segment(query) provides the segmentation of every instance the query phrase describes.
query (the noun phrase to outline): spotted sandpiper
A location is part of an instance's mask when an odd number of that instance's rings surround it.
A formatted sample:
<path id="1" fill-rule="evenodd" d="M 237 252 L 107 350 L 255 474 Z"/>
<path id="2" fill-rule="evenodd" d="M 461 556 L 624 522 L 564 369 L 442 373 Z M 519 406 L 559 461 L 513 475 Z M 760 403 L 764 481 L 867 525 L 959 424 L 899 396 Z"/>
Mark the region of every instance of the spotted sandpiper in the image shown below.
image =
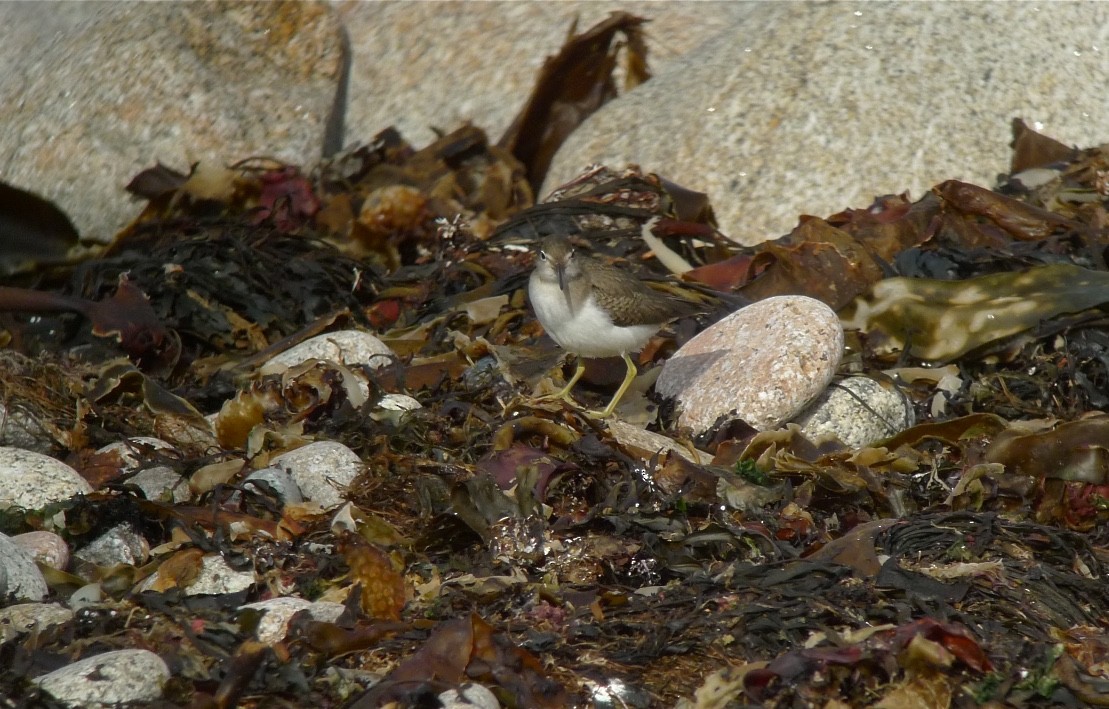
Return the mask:
<path id="1" fill-rule="evenodd" d="M 637 369 L 628 353 L 638 351 L 667 321 L 700 311 L 698 305 L 655 291 L 630 273 L 577 252 L 568 237 L 556 235 L 544 238 L 540 243 L 535 267 L 529 281 L 529 297 L 538 320 L 556 343 L 579 357 L 576 372 L 561 391 L 549 397 L 571 401 L 569 394 L 584 372 L 583 358 L 622 356 L 627 368 L 625 378 L 606 408 L 592 414 L 602 418 L 610 416 L 636 376 Z"/>

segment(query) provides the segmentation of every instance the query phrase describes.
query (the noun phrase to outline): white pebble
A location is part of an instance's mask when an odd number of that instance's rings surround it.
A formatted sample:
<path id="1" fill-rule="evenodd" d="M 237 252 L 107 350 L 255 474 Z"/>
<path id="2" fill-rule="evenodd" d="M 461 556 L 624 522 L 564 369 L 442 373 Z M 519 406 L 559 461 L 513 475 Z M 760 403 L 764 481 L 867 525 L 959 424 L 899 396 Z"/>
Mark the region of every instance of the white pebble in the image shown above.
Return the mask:
<path id="1" fill-rule="evenodd" d="M 107 652 L 87 658 L 32 680 L 56 699 L 71 707 L 94 708 L 98 709 L 129 702 L 151 702 L 159 699 L 170 674 L 167 664 L 155 653 L 140 648 Z"/>
<path id="2" fill-rule="evenodd" d="M 15 507 L 27 510 L 38 510 L 52 503 L 67 500 L 77 495 L 91 493 L 91 486 L 71 467 L 49 456 L 13 447 L 0 447 L 0 510 Z"/>
<path id="3" fill-rule="evenodd" d="M 344 503 L 343 494 L 348 486 L 365 467 L 358 455 L 341 443 L 330 441 L 318 441 L 280 455 L 271 460 L 270 466 L 288 470 L 305 498 L 318 503 L 326 509 L 332 509 Z"/>

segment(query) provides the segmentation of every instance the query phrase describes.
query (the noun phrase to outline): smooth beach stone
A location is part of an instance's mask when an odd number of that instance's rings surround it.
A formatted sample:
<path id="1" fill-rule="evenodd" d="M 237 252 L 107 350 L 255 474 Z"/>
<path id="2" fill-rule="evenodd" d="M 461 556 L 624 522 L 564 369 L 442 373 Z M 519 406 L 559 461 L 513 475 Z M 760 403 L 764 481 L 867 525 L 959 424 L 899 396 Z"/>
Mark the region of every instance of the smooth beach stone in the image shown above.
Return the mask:
<path id="1" fill-rule="evenodd" d="M 843 349 L 843 330 L 837 315 L 825 303 L 803 296 L 778 296 L 759 301 L 728 316 L 687 342 L 664 365 L 655 385 L 658 395 L 676 400 L 679 425 L 690 428 L 697 434 L 707 431 L 722 417 L 729 420 L 741 419 L 758 430 L 771 430 L 795 416 L 828 385 L 837 368 Z"/>
<path id="2" fill-rule="evenodd" d="M 358 330 L 343 330 L 318 335 L 296 345 L 274 356 L 261 367 L 260 373 L 265 374 L 277 373 L 311 359 L 328 360 L 347 365 L 365 364 L 375 368 L 387 365 L 393 360 L 394 354 L 389 347 L 371 333 Z"/>
<path id="3" fill-rule="evenodd" d="M 47 431 L 33 418 L 21 410 L 10 410 L 4 402 L 0 400 L 0 446 L 8 446 L 30 450 L 46 454 L 52 446 L 52 441 Z"/>
<path id="4" fill-rule="evenodd" d="M 231 594 L 246 590 L 256 582 L 255 575 L 252 569 L 238 570 L 232 569 L 220 554 L 210 554 L 203 557 L 200 562 L 201 566 L 196 576 L 184 589 L 186 596 Z M 137 592 L 142 592 L 156 589 L 162 581 L 160 569 L 138 585 Z"/>
<path id="5" fill-rule="evenodd" d="M 282 641 L 286 637 L 289 622 L 293 615 L 306 609 L 313 619 L 323 622 L 335 622 L 346 608 L 340 603 L 324 601 L 311 602 L 298 597 L 279 597 L 242 605 L 241 609 L 255 609 L 264 612 L 256 630 L 256 635 L 261 642 L 272 644 Z"/>
<path id="6" fill-rule="evenodd" d="M 609 431 L 620 445 L 624 447 L 640 453 L 646 460 L 661 452 L 676 454 L 694 463 L 706 464 L 711 462 L 712 456 L 702 451 L 689 447 L 684 446 L 672 439 L 662 435 L 639 427 L 618 419 L 614 419 L 608 422 Z"/>
<path id="7" fill-rule="evenodd" d="M 170 677 L 169 668 L 159 656 L 151 651 L 139 649 L 128 649 L 108 652 L 86 658 L 37 678 L 32 681 L 59 701 L 71 707 L 94 708 L 107 707 L 130 702 L 151 702 L 161 698 L 164 686 Z"/>
<path id="8" fill-rule="evenodd" d="M 27 510 L 38 510 L 52 503 L 67 500 L 77 495 L 91 493 L 91 486 L 70 466 L 43 454 L 12 447 L 0 447 L 0 510 L 15 507 Z"/>
<path id="9" fill-rule="evenodd" d="M 330 441 L 318 441 L 280 455 L 271 460 L 270 467 L 288 470 L 305 499 L 316 502 L 326 509 L 336 508 L 345 501 L 343 495 L 347 487 L 365 467 L 358 455 L 341 443 Z"/>
<path id="10" fill-rule="evenodd" d="M 0 644 L 25 633 L 43 629 L 49 626 L 67 622 L 74 617 L 74 612 L 70 609 L 55 603 L 24 603 L 10 606 L 0 609 Z"/>
<path id="11" fill-rule="evenodd" d="M 10 594 L 20 600 L 39 601 L 46 597 L 49 591 L 44 578 L 31 556 L 7 536 L 0 533 L 0 600 Z"/>
<path id="12" fill-rule="evenodd" d="M 533 87 L 545 60 L 559 52 L 572 25 L 579 35 L 620 10 L 644 18 L 651 70 L 657 73 L 749 11 L 749 2 L 619 2 L 611 0 L 561 0 L 557 2 L 491 2 L 403 3 L 345 0 L 335 3 L 351 38 L 351 69 L 347 127 L 348 143 L 365 142 L 391 124 L 419 148 L 466 121 L 484 129 L 493 143 L 509 128 Z"/>
<path id="13" fill-rule="evenodd" d="M 130 523 L 121 523 L 108 530 L 74 553 L 76 558 L 88 563 L 105 568 L 120 564 L 139 566 L 146 562 L 150 553 L 149 543 Z"/>
<path id="14" fill-rule="evenodd" d="M 143 455 L 144 449 L 161 452 L 171 452 L 176 450 L 173 445 L 159 438 L 147 436 L 136 436 L 112 443 L 104 446 L 97 451 L 98 454 L 116 452 L 120 457 L 124 472 L 132 472 L 142 467 L 145 462 Z"/>
<path id="15" fill-rule="evenodd" d="M 465 683 L 456 689 L 452 688 L 441 693 L 438 697 L 443 709 L 498 709 L 502 706 L 492 691 L 482 685 L 474 683 Z"/>
<path id="16" fill-rule="evenodd" d="M 167 466 L 154 466 L 140 471 L 128 478 L 127 482 L 140 488 L 147 500 L 156 501 L 169 501 L 175 503 L 183 503 L 189 501 L 192 495 L 186 478 Z"/>
<path id="17" fill-rule="evenodd" d="M 54 569 L 65 570 L 69 562 L 70 556 L 70 550 L 67 542 L 59 535 L 52 532 L 41 530 L 37 530 L 12 536 L 11 541 L 21 548 L 36 562 Z"/>
<path id="18" fill-rule="evenodd" d="M 833 434 L 849 448 L 861 448 L 901 432 L 915 424 L 915 411 L 908 397 L 892 384 L 886 385 L 868 377 L 851 377 L 835 382 L 815 401 L 794 419 L 806 436 L 813 438 L 825 434 Z"/>

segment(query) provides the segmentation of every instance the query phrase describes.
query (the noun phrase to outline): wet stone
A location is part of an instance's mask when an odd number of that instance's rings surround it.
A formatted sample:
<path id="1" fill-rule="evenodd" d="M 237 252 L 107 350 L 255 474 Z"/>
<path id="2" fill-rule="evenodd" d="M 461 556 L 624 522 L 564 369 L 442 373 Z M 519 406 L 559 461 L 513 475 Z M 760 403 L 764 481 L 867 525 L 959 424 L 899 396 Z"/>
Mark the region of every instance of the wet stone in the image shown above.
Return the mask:
<path id="1" fill-rule="evenodd" d="M 835 312 L 818 300 L 802 296 L 779 296 L 757 302 L 730 315 L 689 341 L 665 363 L 655 386 L 661 396 L 675 399 L 679 413 L 678 424 L 699 434 L 707 431 L 721 418 L 742 420 L 759 430 L 772 430 L 793 417 L 825 389 L 835 372 L 843 350 L 843 329 Z"/>

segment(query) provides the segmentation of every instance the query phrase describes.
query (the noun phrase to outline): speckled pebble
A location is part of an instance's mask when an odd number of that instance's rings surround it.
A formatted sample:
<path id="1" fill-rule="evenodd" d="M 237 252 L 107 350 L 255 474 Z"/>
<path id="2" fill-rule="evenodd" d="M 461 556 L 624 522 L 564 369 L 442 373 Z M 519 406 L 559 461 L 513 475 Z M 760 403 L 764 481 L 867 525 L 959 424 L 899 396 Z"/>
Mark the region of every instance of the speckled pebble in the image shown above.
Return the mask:
<path id="1" fill-rule="evenodd" d="M 663 397 L 676 399 L 679 413 L 678 422 L 698 434 L 708 430 L 722 417 L 742 420 L 759 430 L 771 430 L 793 417 L 825 389 L 835 372 L 843 350 L 843 329 L 835 312 L 818 300 L 802 296 L 778 296 L 754 303 L 730 315 L 689 341 L 665 363 L 656 383 L 656 391 Z"/>
<path id="2" fill-rule="evenodd" d="M 915 424 L 915 411 L 905 394 L 892 385 L 886 385 L 867 377 L 852 377 L 832 383 L 820 397 L 794 420 L 807 436 L 814 437 L 824 434 L 832 434 L 850 448 L 861 448 L 905 430 Z"/>
<path id="3" fill-rule="evenodd" d="M 173 445 L 159 438 L 144 436 L 136 436 L 107 445 L 96 451 L 100 453 L 116 452 L 120 455 L 123 471 L 135 473 L 127 479 L 127 483 L 136 485 L 141 489 L 148 500 L 161 501 L 185 502 L 190 499 L 191 493 L 186 479 L 171 468 L 157 465 L 143 468 L 149 463 L 147 452 L 156 452 L 162 454 L 172 453 L 176 450 Z"/>
<path id="4" fill-rule="evenodd" d="M 107 707 L 127 702 L 151 702 L 161 698 L 164 686 L 170 677 L 170 672 L 165 662 L 155 653 L 140 648 L 108 652 L 83 659 L 32 680 L 56 699 L 70 707 L 95 708 Z"/>
<path id="5" fill-rule="evenodd" d="M 0 509 L 16 507 L 28 510 L 40 509 L 52 503 L 67 500 L 79 494 L 88 494 L 91 490 L 90 485 L 71 467 L 46 455 L 13 447 L 0 447 Z"/>
<path id="6" fill-rule="evenodd" d="M 363 469 L 364 465 L 358 455 L 341 443 L 330 441 L 318 441 L 278 456 L 271 460 L 271 466 L 288 470 L 300 489 L 305 499 L 316 502 L 326 509 L 336 508 L 345 501 L 343 495 L 347 487 Z"/>
<path id="7" fill-rule="evenodd" d="M 438 697 L 443 709 L 499 709 L 501 706 L 495 695 L 489 689 L 482 685 L 474 683 L 466 683 L 457 688 L 444 691 Z"/>
<path id="8" fill-rule="evenodd" d="M 26 603 L 9 606 L 0 610 L 0 643 L 34 630 L 41 630 L 49 626 L 67 622 L 74 617 L 74 612 L 70 609 L 55 603 Z"/>
<path id="9" fill-rule="evenodd" d="M 10 446 L 42 453 L 47 453 L 51 447 L 51 439 L 47 432 L 33 419 L 22 411 L 18 410 L 10 411 L 3 401 L 0 401 L 0 446 Z"/>
<path id="10" fill-rule="evenodd" d="M 101 567 L 109 567 L 119 564 L 140 566 L 148 560 L 150 552 L 149 542 L 128 523 L 121 523 L 108 530 L 75 552 L 74 556 L 82 561 Z"/>
<path id="11" fill-rule="evenodd" d="M 12 536 L 10 540 L 22 549 L 35 561 L 50 568 L 61 570 L 65 570 L 68 565 L 70 557 L 70 550 L 66 541 L 59 535 L 48 531 L 37 530 Z"/>
<path id="12" fill-rule="evenodd" d="M 329 360 L 348 365 L 365 364 L 375 368 L 383 366 L 391 362 L 394 356 L 389 347 L 371 333 L 357 330 L 343 330 L 323 334 L 309 339 L 271 358 L 259 369 L 262 374 L 276 373 L 311 359 Z"/>
<path id="13" fill-rule="evenodd" d="M 42 574 L 29 554 L 14 543 L 9 536 L 0 534 L 0 599 L 11 593 L 18 600 L 40 601 L 48 595 L 48 588 Z"/>
<path id="14" fill-rule="evenodd" d="M 322 601 L 312 602 L 296 597 L 279 597 L 242 605 L 246 609 L 257 609 L 264 612 L 255 633 L 261 642 L 272 644 L 282 641 L 288 632 L 288 624 L 293 615 L 303 610 L 307 610 L 314 620 L 325 622 L 335 622 L 346 608 L 340 603 Z"/>
<path id="15" fill-rule="evenodd" d="M 251 568 L 240 571 L 231 568 L 219 554 L 209 554 L 202 559 L 200 572 L 185 589 L 185 595 L 190 596 L 238 593 L 251 587 L 255 582 L 255 574 Z M 137 592 L 152 590 L 160 580 L 160 569 L 138 585 Z"/>
<path id="16" fill-rule="evenodd" d="M 131 476 L 126 482 L 139 486 L 147 500 L 180 503 L 188 502 L 193 497 L 187 479 L 171 468 L 164 466 L 154 466 L 140 471 Z"/>
<path id="17" fill-rule="evenodd" d="M 139 469 L 147 462 L 144 454 L 148 451 L 155 452 L 171 452 L 175 450 L 173 445 L 159 438 L 147 436 L 136 436 L 109 444 L 98 449 L 97 454 L 104 454 L 114 452 L 118 453 L 122 462 L 123 471 L 129 472 Z"/>

